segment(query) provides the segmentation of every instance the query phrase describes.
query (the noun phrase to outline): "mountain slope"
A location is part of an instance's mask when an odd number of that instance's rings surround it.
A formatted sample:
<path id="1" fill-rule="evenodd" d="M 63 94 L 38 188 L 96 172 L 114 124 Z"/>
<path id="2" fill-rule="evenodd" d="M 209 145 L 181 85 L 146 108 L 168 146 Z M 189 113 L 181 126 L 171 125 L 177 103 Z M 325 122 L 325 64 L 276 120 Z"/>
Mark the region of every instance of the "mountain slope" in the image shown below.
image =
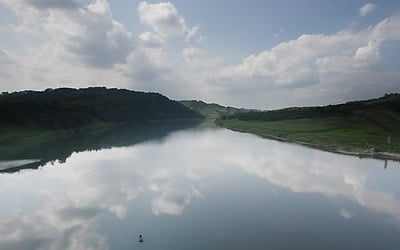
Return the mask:
<path id="1" fill-rule="evenodd" d="M 148 93 L 119 89 L 93 88 L 79 89 L 62 88 L 58 89 L 41 91 L 26 91 L 0 95 L 0 124 L 16 125 L 26 127 L 36 127 L 53 129 L 56 128 L 77 128 L 97 122 L 115 122 L 120 123 L 157 120 L 188 119 L 192 119 L 201 118 L 201 116 L 187 108 L 178 102 L 170 100 L 166 97 L 156 93 Z"/>
<path id="2" fill-rule="evenodd" d="M 7 145 L 11 143 L 35 143 L 49 140 L 61 136 L 67 136 L 72 133 L 105 130 L 117 125 L 140 122 L 197 119 L 203 119 L 201 115 L 187 108 L 179 102 L 171 100 L 160 94 L 139 92 L 122 89 L 97 88 L 74 89 L 70 88 L 49 89 L 45 91 L 26 91 L 10 93 L 1 93 L 0 98 L 0 145 Z"/>

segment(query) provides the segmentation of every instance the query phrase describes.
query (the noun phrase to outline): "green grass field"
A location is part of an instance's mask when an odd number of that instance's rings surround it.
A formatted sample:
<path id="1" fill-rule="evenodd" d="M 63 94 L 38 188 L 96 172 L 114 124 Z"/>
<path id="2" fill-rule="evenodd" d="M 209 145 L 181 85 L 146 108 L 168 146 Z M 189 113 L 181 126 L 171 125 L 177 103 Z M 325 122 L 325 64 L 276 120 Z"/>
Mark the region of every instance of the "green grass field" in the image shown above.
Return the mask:
<path id="1" fill-rule="evenodd" d="M 273 121 L 243 121 L 235 119 L 218 120 L 218 125 L 237 131 L 253 133 L 261 136 L 309 144 L 327 150 L 352 152 L 361 153 L 387 152 L 396 153 L 400 153 L 400 138 L 399 133 L 390 133 L 390 143 L 388 143 L 388 132 L 378 125 L 358 116 L 351 116 L 345 118 L 337 117 L 300 119 Z"/>

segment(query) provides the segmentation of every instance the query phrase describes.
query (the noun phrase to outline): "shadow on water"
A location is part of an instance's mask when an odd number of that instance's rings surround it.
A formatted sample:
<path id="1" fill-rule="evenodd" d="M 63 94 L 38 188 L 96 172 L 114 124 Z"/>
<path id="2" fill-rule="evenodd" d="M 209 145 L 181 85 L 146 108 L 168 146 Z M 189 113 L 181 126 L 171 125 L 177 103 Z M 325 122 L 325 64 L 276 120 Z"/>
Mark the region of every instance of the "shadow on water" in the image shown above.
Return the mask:
<path id="1" fill-rule="evenodd" d="M 150 122 L 146 122 L 120 126 L 105 131 L 94 133 L 80 133 L 69 137 L 65 137 L 30 147 L 22 145 L 12 150 L 0 150 L 0 163 L 14 162 L 29 162 L 21 165 L 0 168 L 0 173 L 14 173 L 24 169 L 36 169 L 50 162 L 58 161 L 65 162 L 73 153 L 78 152 L 98 150 L 116 147 L 125 147 L 149 141 L 156 141 L 161 140 L 172 132 L 192 128 L 199 125 L 200 122 L 195 120 L 185 120 L 187 121 Z M 26 161 L 22 159 L 34 159 Z"/>

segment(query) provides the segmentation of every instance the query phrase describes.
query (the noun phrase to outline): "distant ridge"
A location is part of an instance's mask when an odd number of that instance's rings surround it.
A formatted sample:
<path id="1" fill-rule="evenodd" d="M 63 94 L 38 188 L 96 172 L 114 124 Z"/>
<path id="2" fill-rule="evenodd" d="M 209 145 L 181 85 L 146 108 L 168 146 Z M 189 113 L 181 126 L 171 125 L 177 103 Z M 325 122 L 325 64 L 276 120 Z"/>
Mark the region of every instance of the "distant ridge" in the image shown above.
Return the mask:
<path id="1" fill-rule="evenodd" d="M 214 120 L 219 118 L 222 117 L 233 115 L 237 113 L 241 113 L 245 112 L 254 111 L 254 110 L 245 109 L 241 108 L 237 108 L 228 106 L 224 106 L 214 103 L 206 103 L 202 101 L 198 100 L 183 100 L 179 102 L 183 104 L 183 105 L 196 112 L 208 119 Z"/>

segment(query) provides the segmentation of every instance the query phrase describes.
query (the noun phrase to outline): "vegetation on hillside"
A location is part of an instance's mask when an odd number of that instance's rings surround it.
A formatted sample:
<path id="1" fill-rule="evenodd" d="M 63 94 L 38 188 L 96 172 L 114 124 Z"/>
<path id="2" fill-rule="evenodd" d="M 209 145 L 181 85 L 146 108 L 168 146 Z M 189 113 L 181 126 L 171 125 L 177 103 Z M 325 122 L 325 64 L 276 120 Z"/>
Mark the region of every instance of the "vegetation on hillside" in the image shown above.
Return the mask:
<path id="1" fill-rule="evenodd" d="M 200 114 L 206 118 L 211 120 L 215 120 L 222 117 L 234 115 L 234 114 L 247 112 L 252 111 L 246 109 L 240 108 L 236 108 L 228 106 L 228 107 L 213 103 L 206 103 L 202 101 L 196 100 L 183 100 L 185 101 L 180 101 L 183 105 L 196 112 Z"/>
<path id="2" fill-rule="evenodd" d="M 248 132 L 271 138 L 302 143 L 328 150 L 354 152 L 366 154 L 375 154 L 379 152 L 390 152 L 394 158 L 400 158 L 400 94 L 390 94 L 380 98 L 362 101 L 349 102 L 344 104 L 315 107 L 296 107 L 270 111 L 260 111 L 225 107 L 214 103 L 208 104 L 201 101 L 186 101 L 176 102 L 156 93 L 146 93 L 120 89 L 94 88 L 79 89 L 62 88 L 43 91 L 26 91 L 11 93 L 1 93 L 0 98 L 0 151 L 7 160 L 12 152 L 27 152 L 37 145 L 73 135 L 91 134 L 92 139 L 112 128 L 127 124 L 131 124 L 154 121 L 193 120 L 206 118 L 210 123 L 215 121 L 220 126 L 243 132 Z"/>
<path id="3" fill-rule="evenodd" d="M 90 125 L 96 123 L 125 123 L 141 121 L 160 120 L 188 119 L 201 118 L 201 116 L 179 103 L 157 93 L 149 93 L 139 92 L 122 89 L 92 88 L 80 89 L 61 88 L 57 89 L 49 89 L 45 91 L 26 91 L 10 93 L 4 93 L 0 95 L 0 126 L 18 126 L 26 128 L 30 127 L 48 129 L 72 129 Z"/>
<path id="4" fill-rule="evenodd" d="M 25 142 L 49 140 L 55 137 L 80 131 L 105 130 L 116 124 L 122 124 L 147 121 L 159 121 L 183 119 L 199 119 L 203 117 L 179 103 L 159 94 L 139 92 L 122 89 L 109 89 L 100 87 L 77 89 L 68 88 L 50 89 L 43 91 L 26 91 L 10 93 L 1 93 L 0 98 L 0 144 L 25 141 Z"/>
<path id="5" fill-rule="evenodd" d="M 362 101 L 350 102 L 343 104 L 320 107 L 303 107 L 289 108 L 271 111 L 240 113 L 218 119 L 217 123 L 221 126 L 239 131 L 252 133 L 266 137 L 298 142 L 315 146 L 328 150 L 353 152 L 369 154 L 374 154 L 378 152 L 400 153 L 400 94 L 390 94 L 380 98 Z"/>

